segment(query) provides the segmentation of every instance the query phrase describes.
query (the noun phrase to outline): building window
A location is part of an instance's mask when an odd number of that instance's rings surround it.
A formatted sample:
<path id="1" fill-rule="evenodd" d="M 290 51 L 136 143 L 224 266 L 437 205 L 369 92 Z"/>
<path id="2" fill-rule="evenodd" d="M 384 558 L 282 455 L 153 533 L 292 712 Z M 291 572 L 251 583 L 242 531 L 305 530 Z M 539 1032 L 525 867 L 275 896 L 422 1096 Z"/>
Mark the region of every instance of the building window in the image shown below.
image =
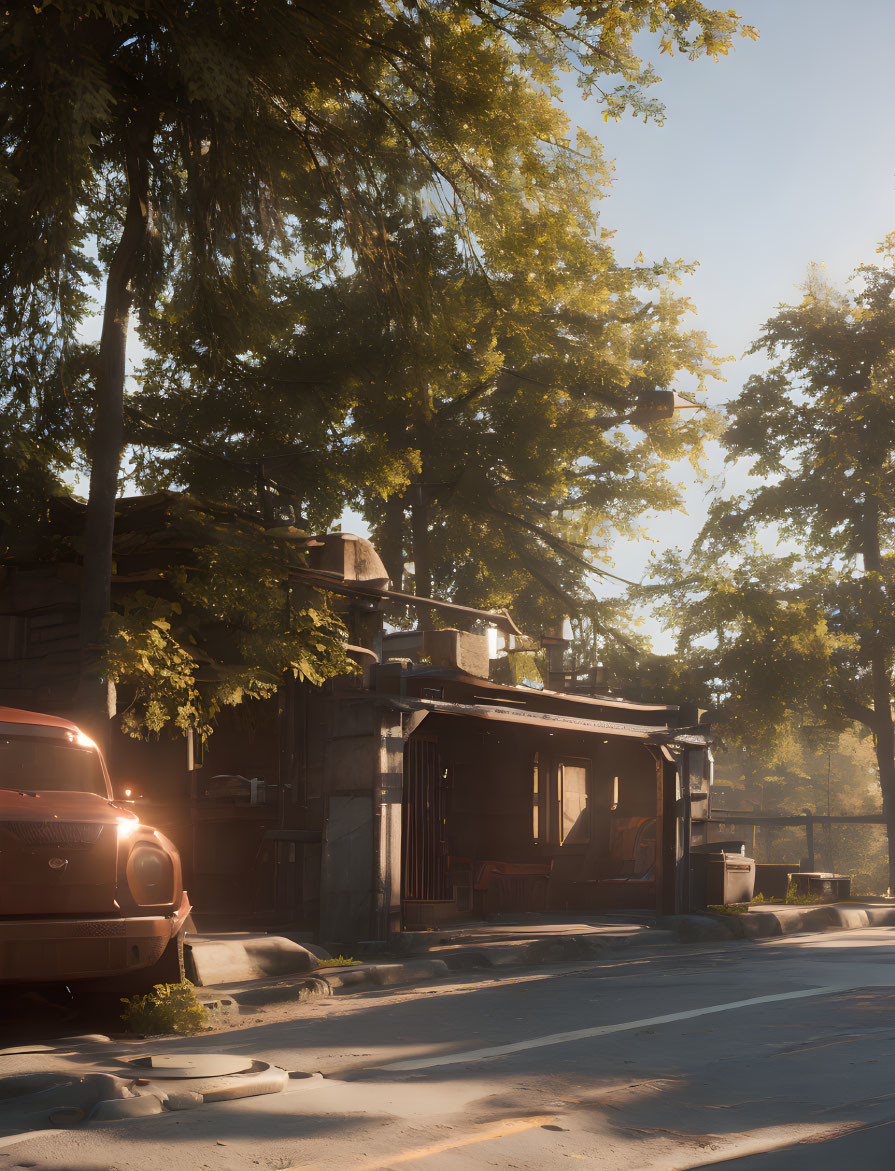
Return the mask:
<path id="1" fill-rule="evenodd" d="M 561 760 L 558 767 L 560 820 L 560 844 L 582 844 L 590 841 L 590 822 L 588 804 L 589 774 L 589 762 L 581 760 Z"/>

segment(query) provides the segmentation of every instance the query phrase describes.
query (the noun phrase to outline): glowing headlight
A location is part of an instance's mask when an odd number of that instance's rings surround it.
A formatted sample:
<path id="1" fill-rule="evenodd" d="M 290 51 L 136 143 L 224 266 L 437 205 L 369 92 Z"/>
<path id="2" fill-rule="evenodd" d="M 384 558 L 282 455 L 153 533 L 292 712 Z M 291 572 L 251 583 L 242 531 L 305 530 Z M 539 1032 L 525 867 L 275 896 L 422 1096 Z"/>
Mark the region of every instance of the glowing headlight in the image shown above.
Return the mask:
<path id="1" fill-rule="evenodd" d="M 117 829 L 119 842 L 129 839 L 133 835 L 140 825 L 139 819 L 134 817 L 123 817 L 117 819 Z"/>
<path id="2" fill-rule="evenodd" d="M 127 861 L 127 879 L 136 902 L 142 906 L 160 905 L 170 903 L 174 896 L 174 873 L 171 859 L 167 853 L 159 847 L 150 843 L 139 842 L 133 848 Z"/>

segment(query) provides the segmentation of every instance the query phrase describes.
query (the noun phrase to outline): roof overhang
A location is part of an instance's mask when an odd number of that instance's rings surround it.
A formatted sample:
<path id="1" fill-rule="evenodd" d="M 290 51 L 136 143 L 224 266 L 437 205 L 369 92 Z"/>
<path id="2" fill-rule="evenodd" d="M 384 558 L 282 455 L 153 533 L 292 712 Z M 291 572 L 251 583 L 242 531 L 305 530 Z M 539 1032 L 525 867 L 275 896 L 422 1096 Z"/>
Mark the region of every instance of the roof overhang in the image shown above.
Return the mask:
<path id="1" fill-rule="evenodd" d="M 696 747 L 709 745 L 707 736 L 690 733 L 679 734 L 675 728 L 641 725 L 617 721 L 590 719 L 575 716 L 499 707 L 457 703 L 439 700 L 396 697 L 378 694 L 377 701 L 391 708 L 408 712 L 425 712 L 518 726 L 532 727 L 553 731 L 574 732 L 605 737 L 612 736 L 639 740 L 653 744 L 682 743 Z"/>

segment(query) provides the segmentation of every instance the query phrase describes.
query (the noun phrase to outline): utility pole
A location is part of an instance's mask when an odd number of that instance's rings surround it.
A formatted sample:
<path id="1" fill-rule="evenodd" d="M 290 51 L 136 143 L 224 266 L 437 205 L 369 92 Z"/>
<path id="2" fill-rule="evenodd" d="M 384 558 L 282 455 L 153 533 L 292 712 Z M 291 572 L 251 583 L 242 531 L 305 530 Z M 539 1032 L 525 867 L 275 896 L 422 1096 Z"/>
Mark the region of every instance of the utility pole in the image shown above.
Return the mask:
<path id="1" fill-rule="evenodd" d="M 827 852 L 828 868 L 831 873 L 835 873 L 835 862 L 833 848 L 833 831 L 832 824 L 830 820 L 831 814 L 831 762 L 832 750 L 828 747 L 827 796 Z"/>
<path id="2" fill-rule="evenodd" d="M 814 821 L 814 817 L 810 810 L 806 810 L 806 845 L 808 857 L 808 870 L 812 873 L 815 869 Z"/>

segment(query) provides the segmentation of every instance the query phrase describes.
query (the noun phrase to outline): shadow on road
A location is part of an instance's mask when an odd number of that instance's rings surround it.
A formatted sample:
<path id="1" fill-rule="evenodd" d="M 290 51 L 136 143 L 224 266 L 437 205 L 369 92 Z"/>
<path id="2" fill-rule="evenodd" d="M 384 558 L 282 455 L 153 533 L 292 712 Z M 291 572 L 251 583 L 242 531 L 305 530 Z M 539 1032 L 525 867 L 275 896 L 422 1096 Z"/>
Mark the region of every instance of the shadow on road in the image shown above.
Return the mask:
<path id="1" fill-rule="evenodd" d="M 869 1171 L 882 1171 L 895 1166 L 895 1120 L 858 1127 L 851 1131 L 824 1140 L 798 1141 L 764 1153 L 747 1155 L 719 1161 L 694 1163 L 687 1166 L 686 1171 L 699 1171 L 710 1167 L 715 1171 L 731 1168 L 735 1171 L 841 1171 L 845 1167 L 865 1168 Z"/>

